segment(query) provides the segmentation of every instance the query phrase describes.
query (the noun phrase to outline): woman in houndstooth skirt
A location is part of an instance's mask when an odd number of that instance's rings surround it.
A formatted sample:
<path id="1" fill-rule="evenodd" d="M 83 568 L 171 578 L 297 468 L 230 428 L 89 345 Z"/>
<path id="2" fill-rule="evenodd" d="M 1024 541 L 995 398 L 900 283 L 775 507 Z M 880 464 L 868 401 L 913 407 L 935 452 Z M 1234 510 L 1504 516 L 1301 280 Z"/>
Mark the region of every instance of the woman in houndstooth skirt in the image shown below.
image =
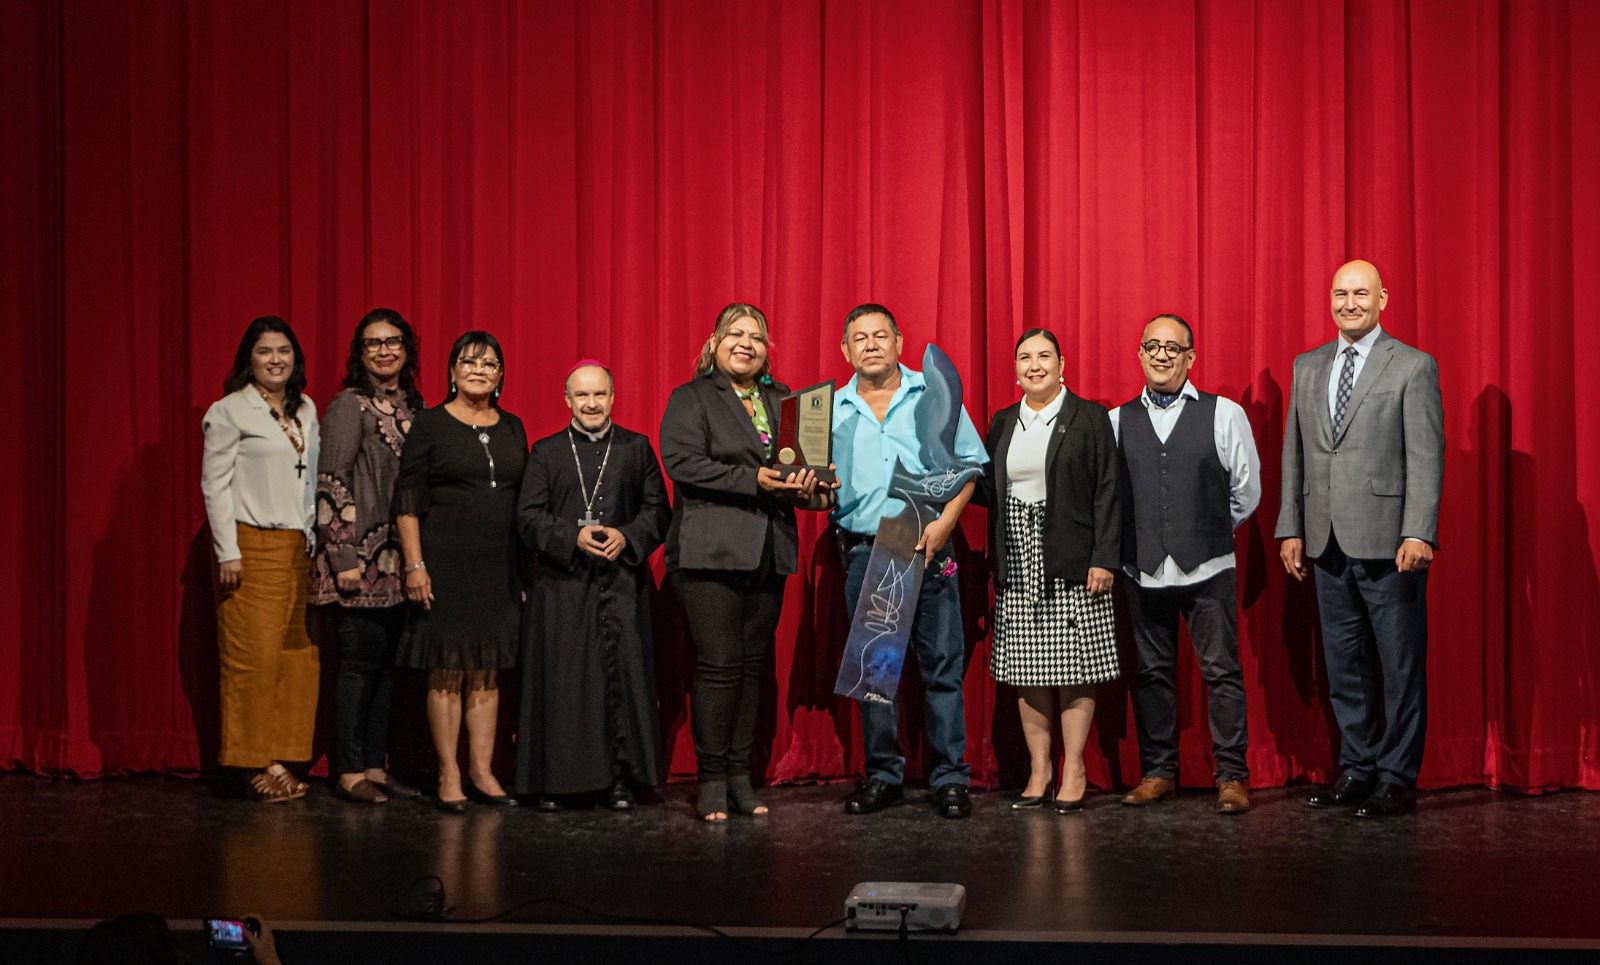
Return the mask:
<path id="1" fill-rule="evenodd" d="M 1025 399 L 995 415 L 986 441 L 991 460 L 980 494 L 991 508 L 991 555 L 997 592 L 991 671 L 996 680 L 1018 688 L 1020 716 L 1032 766 L 1029 781 L 1014 809 L 1043 807 L 1052 779 L 1051 743 L 1055 720 L 1060 720 L 1064 749 L 1063 770 L 1051 805 L 1062 814 L 1080 810 L 1087 786 L 1082 753 L 1094 711 L 1094 686 L 1119 676 L 1111 588 L 1120 549 L 1120 517 L 1115 440 L 1106 408 L 1076 396 L 1062 384 L 1063 365 L 1056 337 L 1046 329 L 1025 331 L 1015 350 L 1015 370 Z"/>

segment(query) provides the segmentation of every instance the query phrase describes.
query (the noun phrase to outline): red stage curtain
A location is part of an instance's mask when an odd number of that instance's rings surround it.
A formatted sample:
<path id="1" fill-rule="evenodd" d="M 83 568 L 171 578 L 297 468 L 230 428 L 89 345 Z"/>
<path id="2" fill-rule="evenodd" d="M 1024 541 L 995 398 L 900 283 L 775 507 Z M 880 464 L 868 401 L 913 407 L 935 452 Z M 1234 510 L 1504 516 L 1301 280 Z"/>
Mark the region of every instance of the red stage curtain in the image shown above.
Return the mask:
<path id="1" fill-rule="evenodd" d="M 1600 4 L 1551 0 L 1200 0 L 852 0 L 221 2 L 21 0 L 0 5 L 0 183 L 6 247 L 0 303 L 7 344 L 0 442 L 0 680 L 0 766 L 81 775 L 198 769 L 215 741 L 209 551 L 198 488 L 199 420 L 250 317 L 280 312 L 302 333 L 318 404 L 335 393 L 351 325 L 372 305 L 399 308 L 423 334 L 428 394 L 440 397 L 443 347 L 465 327 L 492 329 L 507 345 L 507 405 L 539 433 L 561 425 L 560 374 L 581 354 L 610 360 L 619 378 L 618 421 L 649 432 L 724 302 L 749 299 L 773 318 L 777 372 L 794 385 L 850 374 L 835 349 L 844 312 L 865 299 L 890 304 L 905 325 L 912 362 L 936 340 L 964 373 L 969 410 L 980 424 L 1016 396 L 1008 358 L 1016 332 L 1040 323 L 1060 332 L 1074 389 L 1113 404 L 1139 389 L 1134 343 L 1143 320 L 1169 310 L 1195 322 L 1198 384 L 1244 403 L 1263 455 L 1267 498 L 1238 536 L 1252 765 L 1258 785 L 1329 777 L 1335 752 L 1309 587 L 1287 586 L 1276 559 L 1277 463 L 1292 356 L 1332 335 L 1325 294 L 1333 267 L 1357 255 L 1379 263 L 1391 295 L 1385 327 L 1441 361 L 1450 452 L 1433 596 L 1427 784 L 1600 788 L 1600 521 L 1600 408 L 1592 399 L 1594 334 L 1576 320 L 1600 315 Z M 771 778 L 844 777 L 860 764 L 855 713 L 830 694 L 843 617 L 836 564 L 817 518 L 805 524 L 805 573 L 791 582 L 763 728 Z M 980 783 L 1017 780 L 1023 766 L 1012 694 L 987 680 L 981 510 L 965 520 L 973 653 L 968 678 L 969 755 Z M 689 647 L 668 600 L 660 607 L 662 692 L 678 773 L 692 765 L 684 722 Z M 1138 777 L 1125 688 L 1105 687 L 1090 768 L 1098 784 Z M 1192 659 L 1184 661 L 1182 760 L 1187 782 L 1210 781 L 1203 701 Z"/>

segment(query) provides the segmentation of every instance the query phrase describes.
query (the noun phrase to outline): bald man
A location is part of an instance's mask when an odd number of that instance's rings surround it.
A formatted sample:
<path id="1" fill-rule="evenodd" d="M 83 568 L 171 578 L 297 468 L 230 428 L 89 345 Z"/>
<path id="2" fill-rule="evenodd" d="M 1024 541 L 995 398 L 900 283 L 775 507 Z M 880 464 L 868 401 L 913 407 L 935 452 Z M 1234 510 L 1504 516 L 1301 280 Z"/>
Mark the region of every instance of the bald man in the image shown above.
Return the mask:
<path id="1" fill-rule="evenodd" d="M 1358 259 L 1340 267 L 1332 280 L 1331 311 L 1339 333 L 1333 341 L 1296 357 L 1283 449 L 1281 506 L 1277 529 L 1282 563 L 1290 576 L 1303 581 L 1312 559 L 1332 707 L 1341 732 L 1341 775 L 1332 788 L 1314 794 L 1307 803 L 1316 808 L 1352 807 L 1358 817 L 1382 817 L 1414 811 L 1416 780 L 1423 754 L 1426 718 L 1427 575 L 1435 549 L 1444 457 L 1443 417 L 1437 364 L 1432 357 L 1393 338 L 1379 324 L 1388 298 L 1375 265 Z"/>
<path id="2" fill-rule="evenodd" d="M 630 811 L 636 804 L 634 790 L 659 784 L 665 775 L 658 725 L 648 593 L 653 579 L 647 561 L 665 537 L 671 512 L 659 463 L 648 438 L 610 421 L 616 386 L 608 368 L 587 358 L 570 369 L 563 394 L 572 416 L 566 427 L 532 444 L 519 497 L 517 524 L 534 570 L 524 625 L 523 703 L 518 742 L 517 794 L 539 795 L 541 809 L 558 809 L 564 801 Z"/>

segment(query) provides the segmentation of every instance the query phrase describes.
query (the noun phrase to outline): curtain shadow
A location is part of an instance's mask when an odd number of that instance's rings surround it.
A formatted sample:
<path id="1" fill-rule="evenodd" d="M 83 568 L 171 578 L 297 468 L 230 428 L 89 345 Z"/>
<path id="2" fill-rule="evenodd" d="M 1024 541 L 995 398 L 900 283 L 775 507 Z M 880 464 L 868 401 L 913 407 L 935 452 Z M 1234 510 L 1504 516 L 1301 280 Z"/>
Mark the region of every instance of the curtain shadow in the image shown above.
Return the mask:
<path id="1" fill-rule="evenodd" d="M 162 482 L 177 457 L 171 446 L 147 445 L 139 448 L 116 476 L 105 530 L 93 551 L 83 643 L 90 739 L 97 750 L 103 774 L 155 768 L 192 775 L 200 772 L 207 760 L 204 743 L 196 749 L 195 737 L 206 733 L 215 749 L 217 700 L 214 644 L 210 649 L 212 673 L 209 694 L 193 679 L 205 664 L 180 644 L 176 667 L 189 713 L 162 713 L 166 703 L 179 697 L 170 690 L 171 653 L 154 629 L 176 625 L 182 635 L 208 624 L 214 642 L 214 603 L 209 529 L 203 527 L 190 544 L 181 580 L 177 620 L 171 620 L 170 582 L 158 575 L 169 570 L 173 550 L 158 532 L 171 518 L 159 510 L 172 506 L 172 494 L 161 492 Z"/>
<path id="2" fill-rule="evenodd" d="M 1315 781 L 1329 778 L 1338 756 L 1339 736 L 1327 695 L 1320 626 L 1313 577 L 1296 582 L 1283 571 L 1275 531 L 1281 503 L 1281 451 L 1286 412 L 1285 393 L 1269 369 L 1261 369 L 1241 400 L 1262 454 L 1262 500 L 1256 512 L 1242 527 L 1237 546 L 1240 565 L 1240 626 L 1250 641 L 1255 662 L 1254 677 L 1247 689 L 1257 712 L 1251 726 L 1262 720 L 1271 743 L 1264 745 L 1252 731 L 1252 771 L 1278 771 L 1284 784 L 1303 777 Z M 1269 745 L 1277 758 L 1264 768 L 1256 749 Z"/>
<path id="3" fill-rule="evenodd" d="M 1559 449 L 1554 458 L 1536 458 L 1511 446 L 1512 403 L 1498 386 L 1488 386 L 1474 401 L 1475 430 L 1466 435 L 1481 442 L 1477 452 L 1464 453 L 1464 460 L 1492 466 L 1498 453 L 1504 452 L 1506 480 L 1506 634 L 1500 648 L 1490 641 L 1489 658 L 1500 666 L 1485 666 L 1488 783 L 1527 791 L 1541 791 L 1583 785 L 1583 758 L 1600 732 L 1600 586 L 1588 515 L 1577 493 L 1577 437 L 1563 430 L 1541 437 Z"/>
<path id="4" fill-rule="evenodd" d="M 661 577 L 665 562 L 658 559 L 651 569 L 656 578 L 647 582 L 651 588 L 648 608 L 652 621 L 658 704 L 658 723 L 663 742 L 664 767 L 669 780 L 673 775 L 672 764 L 674 753 L 688 724 L 689 702 L 695 663 L 694 645 L 678 597 Z"/>

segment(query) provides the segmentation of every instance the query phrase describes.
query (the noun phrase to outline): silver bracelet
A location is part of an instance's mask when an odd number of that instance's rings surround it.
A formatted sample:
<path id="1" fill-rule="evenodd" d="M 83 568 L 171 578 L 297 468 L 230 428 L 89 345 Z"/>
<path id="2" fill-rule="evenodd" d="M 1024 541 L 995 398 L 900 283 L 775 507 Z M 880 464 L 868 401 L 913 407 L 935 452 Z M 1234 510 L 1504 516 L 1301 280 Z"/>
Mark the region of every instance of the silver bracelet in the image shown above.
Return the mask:
<path id="1" fill-rule="evenodd" d="M 426 564 L 422 561 L 419 561 L 413 564 L 407 564 L 404 570 L 408 573 L 426 568 Z"/>

